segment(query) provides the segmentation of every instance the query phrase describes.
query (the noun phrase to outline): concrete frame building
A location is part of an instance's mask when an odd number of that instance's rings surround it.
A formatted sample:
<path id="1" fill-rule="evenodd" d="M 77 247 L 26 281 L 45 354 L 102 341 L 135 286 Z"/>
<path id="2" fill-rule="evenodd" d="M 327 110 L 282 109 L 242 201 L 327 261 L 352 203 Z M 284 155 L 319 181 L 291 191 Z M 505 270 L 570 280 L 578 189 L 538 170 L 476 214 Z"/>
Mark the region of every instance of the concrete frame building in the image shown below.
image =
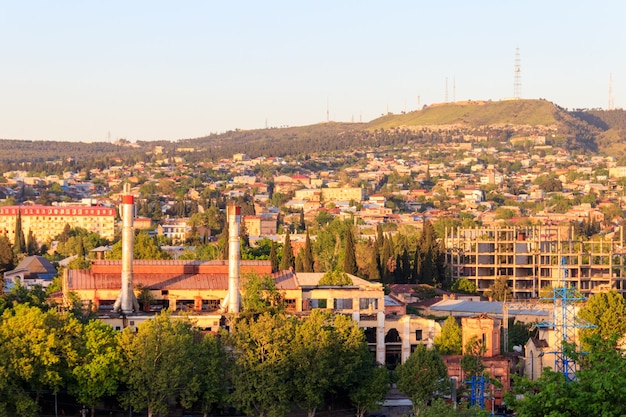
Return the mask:
<path id="1" fill-rule="evenodd" d="M 626 252 L 619 241 L 605 239 L 592 241 L 575 238 L 572 227 L 510 227 L 462 228 L 446 231 L 444 242 L 446 250 L 446 262 L 454 279 L 467 278 L 475 284 L 479 293 L 483 294 L 498 278 L 505 277 L 515 299 L 525 299 L 538 298 L 542 289 L 559 286 L 562 279 L 586 297 L 592 294 L 613 289 L 624 295 L 626 291 Z"/>

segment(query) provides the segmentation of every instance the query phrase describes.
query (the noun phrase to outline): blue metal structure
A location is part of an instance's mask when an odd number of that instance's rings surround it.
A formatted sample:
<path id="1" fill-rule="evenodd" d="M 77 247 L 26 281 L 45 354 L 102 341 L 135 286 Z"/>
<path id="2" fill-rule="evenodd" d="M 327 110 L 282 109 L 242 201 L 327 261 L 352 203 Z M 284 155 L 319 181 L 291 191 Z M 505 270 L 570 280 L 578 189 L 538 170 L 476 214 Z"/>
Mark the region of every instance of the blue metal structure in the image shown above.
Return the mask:
<path id="1" fill-rule="evenodd" d="M 470 399 L 470 407 L 478 406 L 482 409 L 486 408 L 485 407 L 485 376 L 472 376 L 470 380 L 465 381 L 469 388 L 470 394 L 469 401 Z"/>
<path id="2" fill-rule="evenodd" d="M 568 356 L 564 349 L 567 343 L 579 346 L 576 335 L 577 329 L 592 327 L 577 319 L 575 302 L 585 300 L 574 288 L 568 285 L 567 278 L 568 274 L 567 267 L 567 259 L 564 255 L 560 260 L 560 269 L 561 281 L 560 286 L 553 289 L 553 295 L 551 299 L 554 307 L 553 318 L 553 323 L 546 326 L 553 329 L 555 333 L 555 351 L 553 352 L 555 356 L 555 371 L 564 374 L 567 380 L 571 381 L 575 379 L 575 373 L 577 368 L 576 361 L 572 358 Z"/>

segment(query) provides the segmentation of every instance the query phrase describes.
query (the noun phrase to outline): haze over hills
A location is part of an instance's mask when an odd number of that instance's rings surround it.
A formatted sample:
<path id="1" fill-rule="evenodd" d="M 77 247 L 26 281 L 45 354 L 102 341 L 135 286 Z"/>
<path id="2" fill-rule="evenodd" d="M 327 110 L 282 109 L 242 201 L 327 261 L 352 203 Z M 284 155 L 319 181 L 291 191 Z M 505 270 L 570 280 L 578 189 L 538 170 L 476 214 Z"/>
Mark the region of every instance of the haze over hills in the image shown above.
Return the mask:
<path id="1" fill-rule="evenodd" d="M 96 143 L 1 140 L 0 163 L 6 166 L 26 162 L 54 161 L 70 156 L 79 159 L 120 158 L 125 159 L 132 155 L 144 155 L 158 146 L 171 153 L 186 153 L 191 160 L 205 160 L 231 156 L 242 151 L 252 156 L 282 156 L 346 150 L 363 150 L 388 146 L 424 145 L 458 141 L 479 140 L 495 145 L 516 138 L 544 136 L 547 144 L 585 152 L 607 152 L 618 157 L 626 155 L 626 113 L 622 110 L 581 110 L 569 111 L 545 100 L 504 100 L 500 101 L 474 101 L 434 104 L 417 111 L 400 114 L 388 114 L 367 123 L 321 123 L 308 126 L 231 131 L 200 138 L 153 142 L 145 141 L 138 142 L 132 147 L 122 147 L 102 142 Z"/>

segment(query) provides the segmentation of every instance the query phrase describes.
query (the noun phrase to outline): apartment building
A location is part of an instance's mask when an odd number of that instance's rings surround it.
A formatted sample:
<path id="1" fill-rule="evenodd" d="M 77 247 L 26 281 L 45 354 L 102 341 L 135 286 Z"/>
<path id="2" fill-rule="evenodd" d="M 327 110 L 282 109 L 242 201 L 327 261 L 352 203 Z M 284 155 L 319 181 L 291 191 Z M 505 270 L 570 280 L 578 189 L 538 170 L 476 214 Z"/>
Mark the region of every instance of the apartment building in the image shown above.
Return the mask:
<path id="1" fill-rule="evenodd" d="M 515 299 L 539 298 L 541 290 L 551 287 L 561 287 L 564 279 L 568 286 L 577 289 L 585 298 L 594 293 L 614 289 L 622 294 L 626 294 L 626 252 L 619 241 L 606 239 L 594 240 L 584 240 L 575 236 L 572 227 L 514 227 L 505 226 L 501 227 L 463 228 L 446 231 L 444 242 L 446 249 L 446 262 L 454 279 L 466 278 L 475 283 L 479 293 L 483 294 L 500 277 L 505 277 Z"/>
<path id="2" fill-rule="evenodd" d="M 21 216 L 22 229 L 26 237 L 31 231 L 37 242 L 43 243 L 54 238 L 63 232 L 66 224 L 73 228 L 80 227 L 97 234 L 106 239 L 113 240 L 115 232 L 115 225 L 116 209 L 108 207 L 80 206 L 46 206 L 34 205 L 32 206 L 10 206 L 0 207 L 0 235 L 7 236 L 11 242 L 15 243 L 15 231 L 19 212 Z"/>

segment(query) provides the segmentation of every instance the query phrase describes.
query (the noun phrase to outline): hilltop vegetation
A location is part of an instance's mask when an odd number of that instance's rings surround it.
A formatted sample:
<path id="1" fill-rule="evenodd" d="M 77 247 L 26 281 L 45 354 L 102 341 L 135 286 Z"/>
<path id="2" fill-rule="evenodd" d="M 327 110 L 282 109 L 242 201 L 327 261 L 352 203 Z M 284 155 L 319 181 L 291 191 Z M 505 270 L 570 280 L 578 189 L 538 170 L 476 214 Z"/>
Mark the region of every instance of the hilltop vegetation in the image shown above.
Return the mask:
<path id="1" fill-rule="evenodd" d="M 460 128 L 475 128 L 487 126 L 511 126 L 542 127 L 556 129 L 559 124 L 559 113 L 564 112 L 553 104 L 544 100 L 508 100 L 495 102 L 489 101 L 473 101 L 437 104 L 426 106 L 421 110 L 399 115 L 389 115 L 376 119 L 369 123 L 369 129 L 385 129 L 403 127 L 424 126 L 422 127 L 453 126 Z"/>
<path id="2" fill-rule="evenodd" d="M 515 138 L 544 136 L 547 144 L 585 152 L 610 154 L 618 157 L 626 155 L 626 113 L 622 110 L 576 110 L 571 112 L 545 100 L 507 100 L 503 101 L 473 101 L 427 105 L 421 110 L 403 114 L 389 114 L 366 123 L 322 123 L 308 126 L 249 130 L 236 130 L 194 139 L 183 139 L 173 142 L 138 142 L 132 147 L 106 143 L 61 142 L 1 140 L 0 168 L 6 171 L 27 166 L 31 171 L 38 163 L 65 165 L 70 157 L 82 166 L 98 166 L 132 160 L 149 160 L 157 144 L 162 147 L 165 156 L 181 155 L 191 162 L 231 157 L 235 153 L 244 152 L 252 157 L 265 156 L 293 156 L 355 150 L 363 151 L 385 147 L 420 146 L 451 142 L 483 141 L 486 145 L 500 147 Z"/>

